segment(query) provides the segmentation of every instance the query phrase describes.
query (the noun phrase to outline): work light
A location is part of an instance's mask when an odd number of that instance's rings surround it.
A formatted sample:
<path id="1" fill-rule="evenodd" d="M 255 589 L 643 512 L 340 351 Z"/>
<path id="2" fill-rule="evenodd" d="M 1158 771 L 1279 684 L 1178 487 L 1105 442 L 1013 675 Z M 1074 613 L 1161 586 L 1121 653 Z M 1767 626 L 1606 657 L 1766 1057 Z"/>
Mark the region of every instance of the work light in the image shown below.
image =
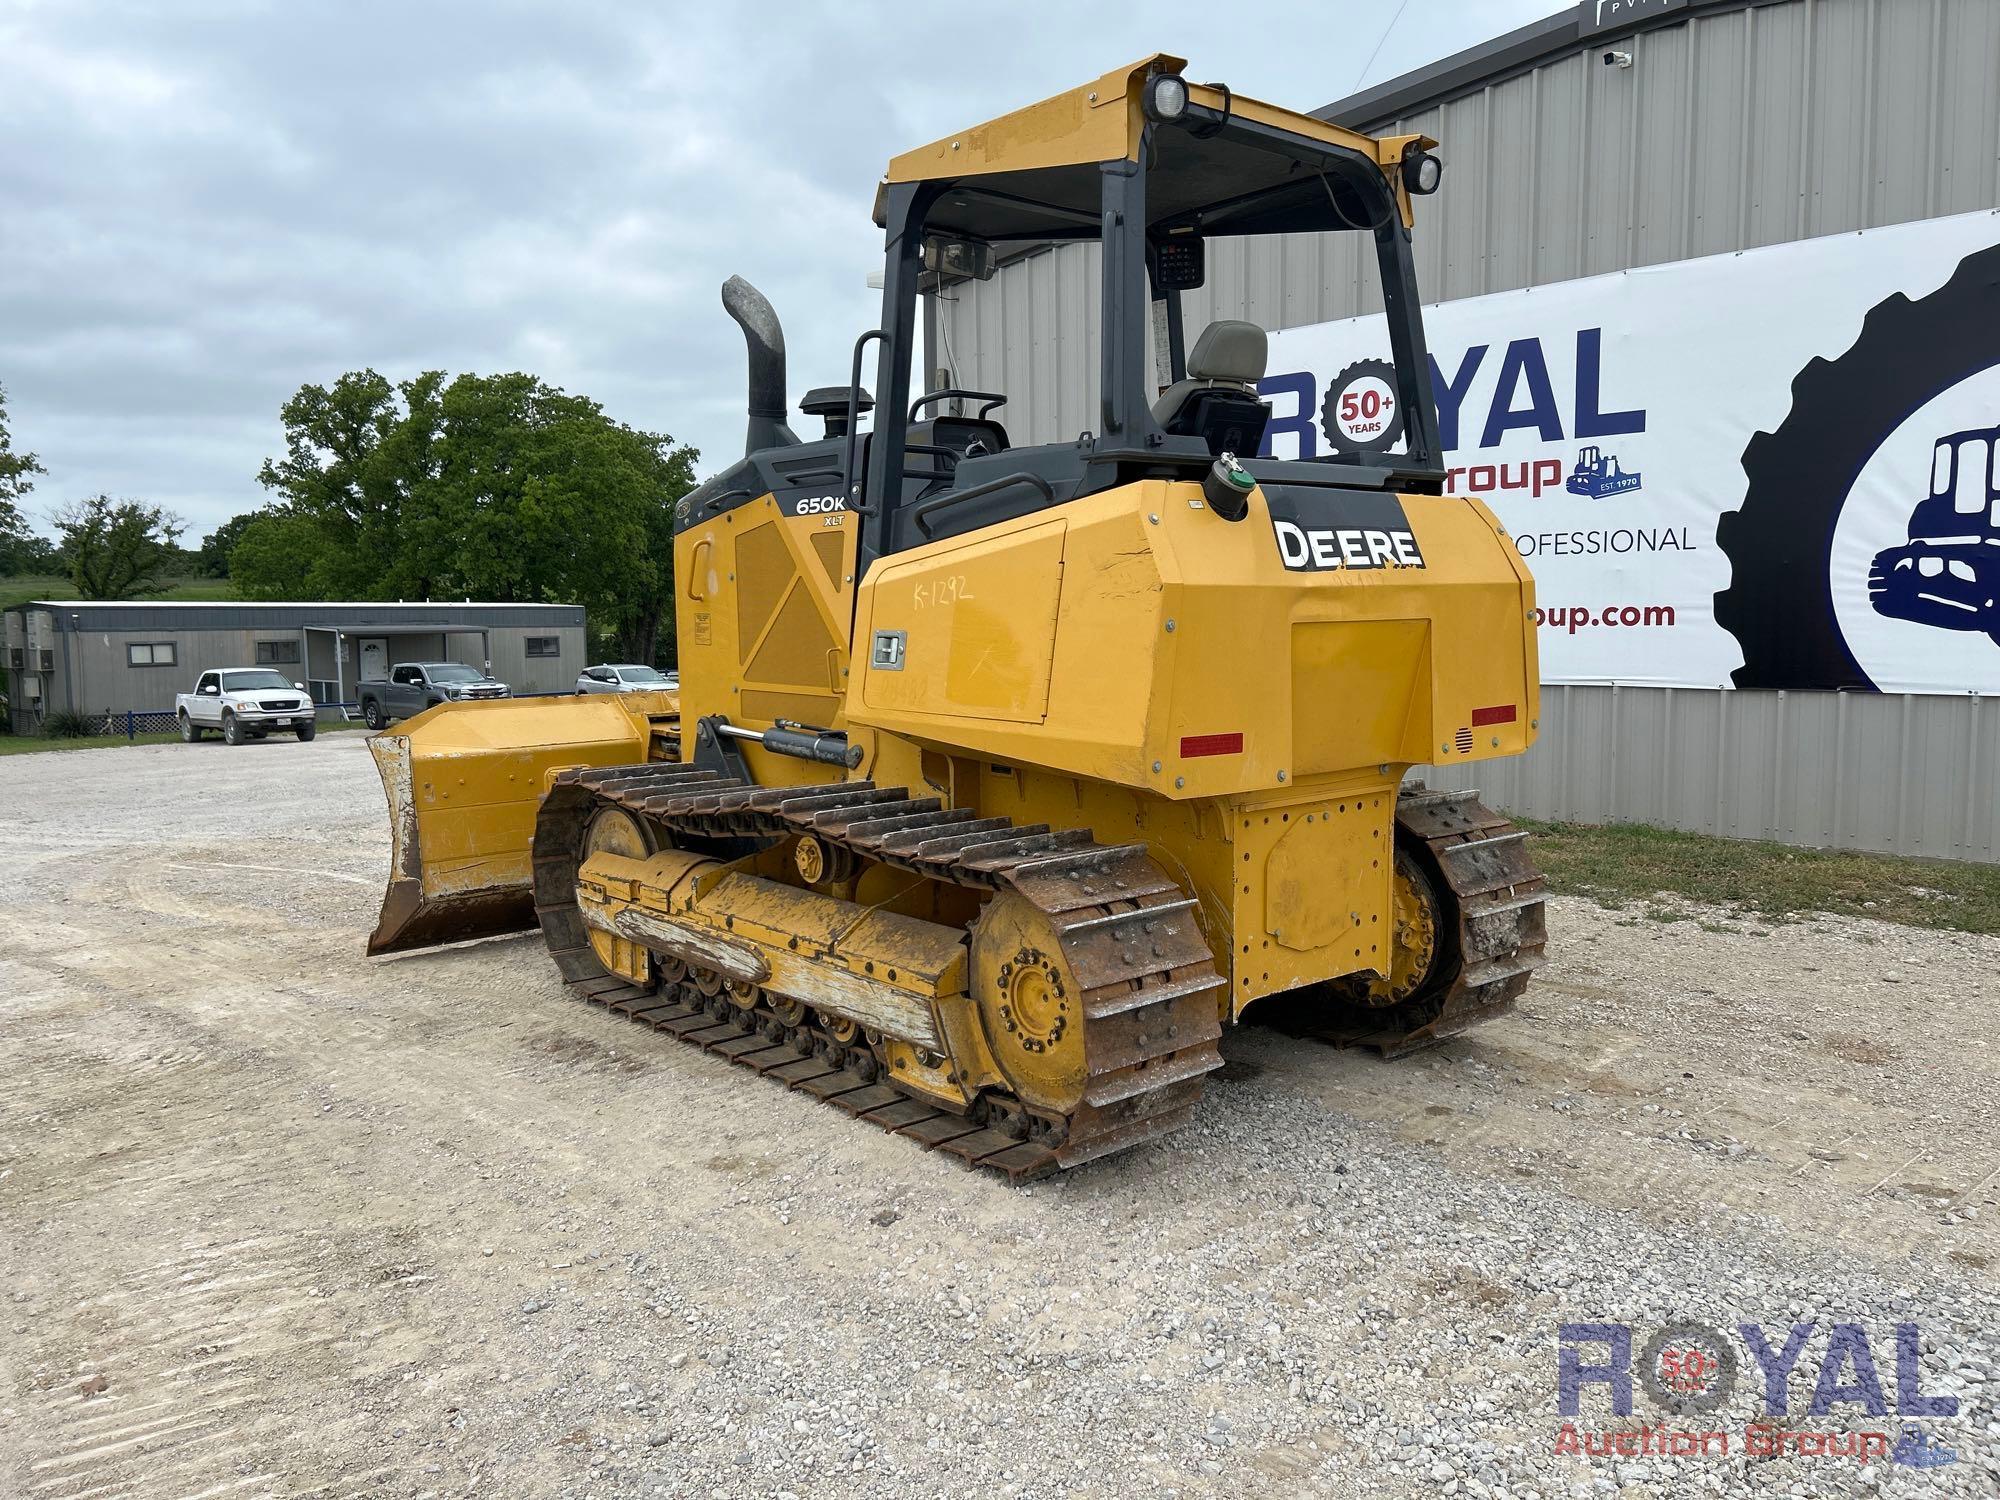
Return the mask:
<path id="1" fill-rule="evenodd" d="M 1185 113 L 1189 100 L 1188 86 L 1183 78 L 1172 74 L 1154 74 L 1147 82 L 1143 96 L 1143 108 L 1148 117 L 1157 122 L 1169 122 L 1177 120 Z"/>
<path id="2" fill-rule="evenodd" d="M 1438 155 L 1421 149 L 1413 141 L 1403 152 L 1401 162 L 1403 179 L 1407 191 L 1416 195 L 1428 195 L 1436 192 L 1441 182 L 1442 162 Z"/>

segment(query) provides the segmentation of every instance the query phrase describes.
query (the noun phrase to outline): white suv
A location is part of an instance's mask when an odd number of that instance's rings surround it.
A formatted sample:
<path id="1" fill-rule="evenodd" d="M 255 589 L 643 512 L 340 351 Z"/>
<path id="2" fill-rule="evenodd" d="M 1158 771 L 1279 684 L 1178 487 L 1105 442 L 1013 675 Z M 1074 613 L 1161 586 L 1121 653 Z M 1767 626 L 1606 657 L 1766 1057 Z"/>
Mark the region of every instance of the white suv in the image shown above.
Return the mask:
<path id="1" fill-rule="evenodd" d="M 216 670 L 202 673 L 193 692 L 176 695 L 177 724 L 183 741 L 199 741 L 208 729 L 218 730 L 227 744 L 238 745 L 246 738 L 263 739 L 272 729 L 293 730 L 300 741 L 312 741 L 316 732 L 316 706 L 302 684 L 287 681 L 281 673 L 265 668 Z"/>
<path id="2" fill-rule="evenodd" d="M 678 690 L 678 675 L 672 673 L 664 674 L 652 667 L 632 664 L 605 664 L 585 668 L 576 680 L 575 691 L 580 694 L 597 693 L 624 693 Z"/>

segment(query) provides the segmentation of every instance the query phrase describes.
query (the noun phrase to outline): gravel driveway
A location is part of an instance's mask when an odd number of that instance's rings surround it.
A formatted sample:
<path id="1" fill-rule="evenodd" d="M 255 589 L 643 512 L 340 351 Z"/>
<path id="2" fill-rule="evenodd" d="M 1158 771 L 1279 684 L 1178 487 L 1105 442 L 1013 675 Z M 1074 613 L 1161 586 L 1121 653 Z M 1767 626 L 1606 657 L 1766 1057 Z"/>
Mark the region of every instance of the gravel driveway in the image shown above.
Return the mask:
<path id="1" fill-rule="evenodd" d="M 1394 1065 L 1249 1026 L 1224 1041 L 1230 1062 L 1181 1136 L 1026 1189 L 1009 1188 L 693 1050 L 565 1000 L 535 935 L 374 963 L 360 957 L 388 860 L 381 795 L 358 735 L 304 743 L 175 745 L 0 758 L 0 851 L 11 872 L 0 944 L 0 1487 L 6 1497 L 297 1495 L 886 1496 L 1829 1494 L 1991 1495 L 2000 1489 L 1995 1327 L 2000 1269 L 2000 941 L 1827 918 L 1770 926 L 1711 911 L 1670 923 L 1563 899 L 1551 908 L 1552 961 L 1518 1015 Z M 1629 1325 L 1636 1353 L 1666 1323 L 1720 1328 L 1740 1367 L 1718 1411 L 1612 1415 L 1609 1385 L 1584 1383 L 1573 1436 L 1721 1430 L 1728 1454 L 1563 1453 L 1562 1324 Z M 1735 1328 L 1750 1322 L 1779 1346 L 1806 1324 L 1785 1416 L 1755 1430 L 1779 1457 L 1743 1453 L 1766 1383 Z M 1916 1396 L 1961 1404 L 1920 1424 L 1941 1467 L 1791 1450 L 1901 1429 Z M 1584 1366 L 1604 1363 L 1610 1343 L 1571 1337 Z"/>

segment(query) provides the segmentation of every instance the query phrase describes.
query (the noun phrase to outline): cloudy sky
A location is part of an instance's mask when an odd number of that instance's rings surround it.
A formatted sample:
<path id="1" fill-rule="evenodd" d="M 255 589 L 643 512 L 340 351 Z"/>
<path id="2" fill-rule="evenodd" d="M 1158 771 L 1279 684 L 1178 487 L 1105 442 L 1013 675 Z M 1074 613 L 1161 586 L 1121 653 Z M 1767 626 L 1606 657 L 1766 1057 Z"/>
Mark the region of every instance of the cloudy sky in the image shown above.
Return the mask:
<path id="1" fill-rule="evenodd" d="M 1266 9 L 1166 0 L 1104 8 L 1026 0 L 970 8 L 897 5 L 453 3 L 0 0 L 0 369 L 16 447 L 38 451 L 49 471 L 30 502 L 37 511 L 94 491 L 158 500 L 188 518 L 191 538 L 264 499 L 254 473 L 281 446 L 278 409 L 294 389 L 366 365 L 399 379 L 421 370 L 528 370 L 704 451 L 703 472 L 741 450 L 743 372 L 741 338 L 719 309 L 718 283 L 738 271 L 768 292 L 786 324 L 793 391 L 844 380 L 851 341 L 880 311 L 865 279 L 882 252 L 869 216 L 876 179 L 889 156 L 1162 49 L 1189 57 L 1190 72 L 1293 107 L 1313 108 L 1564 7 L 1550 0 L 1321 0 Z"/>

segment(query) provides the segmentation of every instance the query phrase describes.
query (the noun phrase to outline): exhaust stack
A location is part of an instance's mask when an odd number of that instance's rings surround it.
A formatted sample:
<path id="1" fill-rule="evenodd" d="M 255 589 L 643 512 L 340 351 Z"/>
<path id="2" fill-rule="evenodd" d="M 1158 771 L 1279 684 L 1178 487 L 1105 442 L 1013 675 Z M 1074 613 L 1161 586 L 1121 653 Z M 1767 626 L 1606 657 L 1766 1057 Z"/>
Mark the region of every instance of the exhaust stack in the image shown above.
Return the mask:
<path id="1" fill-rule="evenodd" d="M 724 308 L 741 328 L 746 341 L 748 361 L 748 418 L 745 456 L 758 450 L 794 445 L 801 441 L 787 425 L 785 351 L 782 329 L 772 305 L 756 288 L 739 276 L 731 276 L 720 289 Z"/>

